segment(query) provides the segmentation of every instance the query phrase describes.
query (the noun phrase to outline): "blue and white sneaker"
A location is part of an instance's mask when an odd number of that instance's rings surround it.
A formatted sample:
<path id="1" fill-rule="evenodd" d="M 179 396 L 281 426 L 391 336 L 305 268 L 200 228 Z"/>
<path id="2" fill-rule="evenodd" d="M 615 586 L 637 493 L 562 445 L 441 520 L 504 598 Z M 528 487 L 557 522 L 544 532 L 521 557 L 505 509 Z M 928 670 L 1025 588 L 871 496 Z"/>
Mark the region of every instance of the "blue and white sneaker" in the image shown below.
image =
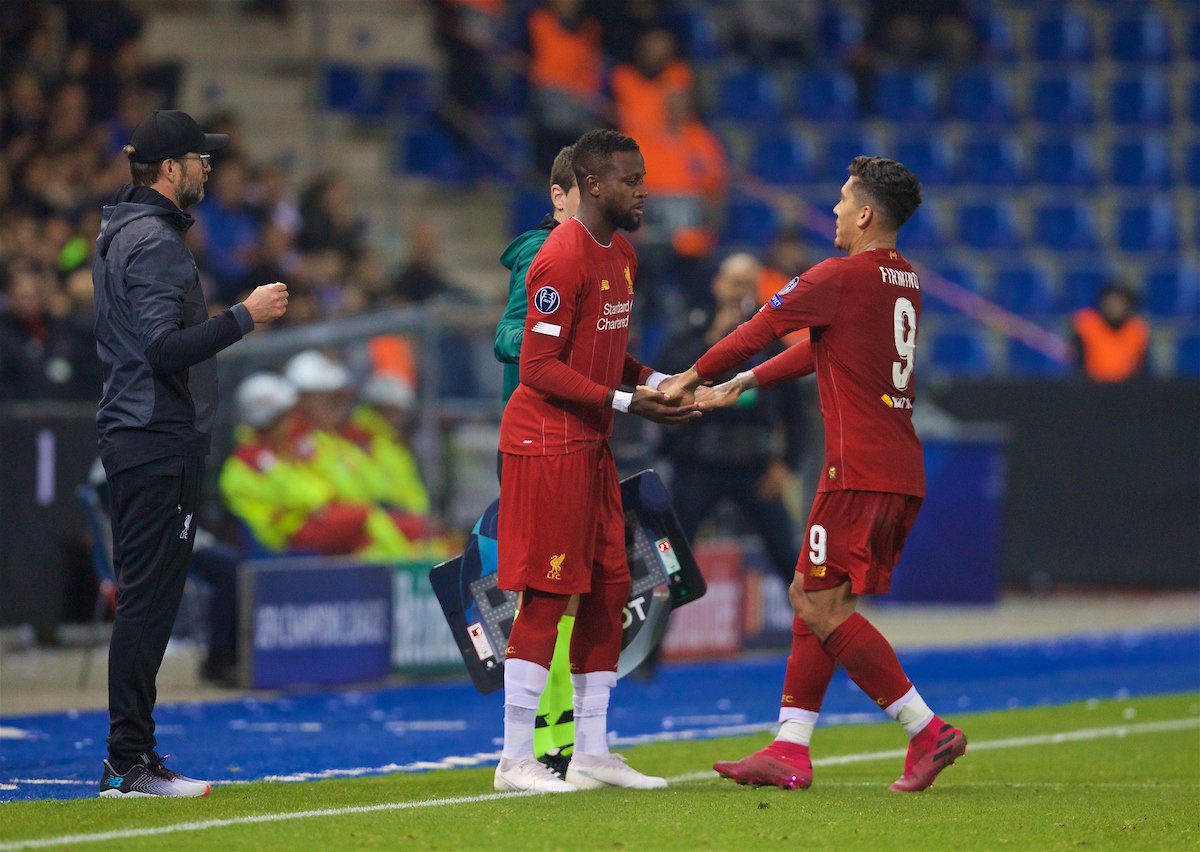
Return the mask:
<path id="1" fill-rule="evenodd" d="M 139 762 L 122 775 L 115 772 L 108 760 L 104 760 L 104 771 L 100 784 L 99 797 L 152 797 L 169 796 L 192 797 L 207 796 L 212 787 L 208 782 L 183 776 L 165 767 L 156 753 L 140 755 Z"/>

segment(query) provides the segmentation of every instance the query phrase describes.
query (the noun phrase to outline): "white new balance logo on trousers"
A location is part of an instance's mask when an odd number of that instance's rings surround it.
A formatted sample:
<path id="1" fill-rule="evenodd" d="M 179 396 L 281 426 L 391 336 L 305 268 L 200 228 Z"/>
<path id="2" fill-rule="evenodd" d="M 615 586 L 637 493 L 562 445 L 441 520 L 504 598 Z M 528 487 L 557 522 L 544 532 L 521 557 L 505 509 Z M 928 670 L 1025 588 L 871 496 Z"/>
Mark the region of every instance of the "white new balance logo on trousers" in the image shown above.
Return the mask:
<path id="1" fill-rule="evenodd" d="M 182 540 L 187 540 L 191 521 L 194 513 L 189 513 L 185 518 L 183 528 L 179 537 Z"/>

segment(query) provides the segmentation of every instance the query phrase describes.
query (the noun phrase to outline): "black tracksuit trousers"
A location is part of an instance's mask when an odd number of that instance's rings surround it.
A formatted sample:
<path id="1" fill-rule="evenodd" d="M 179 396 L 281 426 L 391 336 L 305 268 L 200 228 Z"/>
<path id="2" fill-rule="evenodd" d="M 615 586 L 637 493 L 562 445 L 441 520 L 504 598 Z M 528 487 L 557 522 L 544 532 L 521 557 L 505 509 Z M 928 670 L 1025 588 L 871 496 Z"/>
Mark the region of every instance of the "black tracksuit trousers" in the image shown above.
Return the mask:
<path id="1" fill-rule="evenodd" d="M 117 579 L 116 610 L 109 652 L 109 690 L 110 734 L 108 738 L 110 760 L 116 772 L 126 772 L 140 754 L 153 751 L 156 744 L 152 714 L 156 699 L 156 678 L 182 599 L 194 539 L 205 458 L 174 456 L 134 466 L 111 477 L 114 566 Z"/>

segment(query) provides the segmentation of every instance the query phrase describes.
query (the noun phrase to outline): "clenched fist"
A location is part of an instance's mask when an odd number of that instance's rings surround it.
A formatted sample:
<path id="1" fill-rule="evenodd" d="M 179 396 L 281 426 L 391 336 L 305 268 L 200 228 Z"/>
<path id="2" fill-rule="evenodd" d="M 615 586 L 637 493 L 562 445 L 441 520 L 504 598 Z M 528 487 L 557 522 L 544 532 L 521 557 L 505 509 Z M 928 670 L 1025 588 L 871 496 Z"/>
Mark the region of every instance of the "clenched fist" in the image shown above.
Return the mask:
<path id="1" fill-rule="evenodd" d="M 253 320 L 257 324 L 270 322 L 282 316 L 286 312 L 288 301 L 288 293 L 286 285 L 280 282 L 258 286 L 243 302 Z"/>

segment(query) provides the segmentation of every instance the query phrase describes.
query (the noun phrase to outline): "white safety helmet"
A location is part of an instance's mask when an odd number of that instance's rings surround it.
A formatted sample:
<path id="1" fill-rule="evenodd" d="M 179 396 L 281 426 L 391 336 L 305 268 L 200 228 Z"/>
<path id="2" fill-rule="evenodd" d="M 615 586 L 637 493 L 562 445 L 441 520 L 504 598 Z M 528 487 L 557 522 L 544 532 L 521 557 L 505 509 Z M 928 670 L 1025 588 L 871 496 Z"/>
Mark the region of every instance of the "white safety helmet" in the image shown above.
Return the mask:
<path id="1" fill-rule="evenodd" d="M 255 428 L 264 428 L 270 425 L 280 416 L 295 406 L 298 392 L 292 383 L 273 373 L 262 372 L 253 374 L 244 380 L 237 389 L 236 398 L 240 418 L 245 423 Z"/>
<path id="2" fill-rule="evenodd" d="M 415 397 L 413 387 L 406 379 L 390 373 L 375 373 L 367 381 L 362 388 L 361 397 L 365 402 L 377 405 L 406 409 L 412 407 Z"/>
<path id="3" fill-rule="evenodd" d="M 285 377 L 300 391 L 330 392 L 343 389 L 350 384 L 350 375 L 345 366 L 327 357 L 316 350 L 306 350 L 294 356 L 288 363 L 285 370 Z"/>

